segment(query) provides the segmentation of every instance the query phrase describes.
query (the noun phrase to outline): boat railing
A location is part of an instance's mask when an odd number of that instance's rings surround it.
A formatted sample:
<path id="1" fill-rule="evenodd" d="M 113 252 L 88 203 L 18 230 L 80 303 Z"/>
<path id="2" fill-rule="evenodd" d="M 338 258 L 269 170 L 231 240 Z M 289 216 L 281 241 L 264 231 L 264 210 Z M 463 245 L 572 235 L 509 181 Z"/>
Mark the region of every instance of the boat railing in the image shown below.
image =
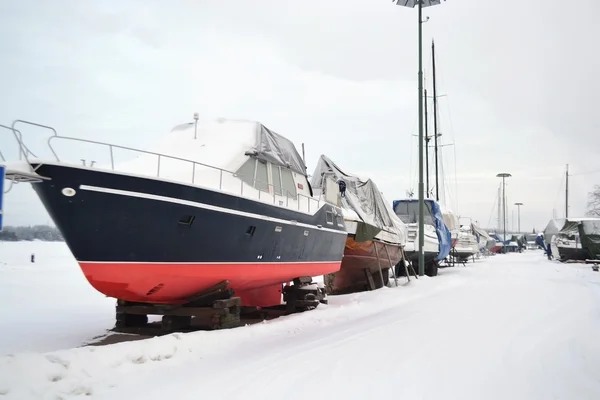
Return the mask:
<path id="1" fill-rule="evenodd" d="M 302 212 L 315 213 L 324 202 L 300 193 L 295 194 L 281 188 L 277 188 L 282 193 L 278 195 L 274 185 L 257 179 L 252 179 L 253 185 L 246 183 L 242 176 L 231 171 L 192 160 L 150 151 L 110 143 L 59 135 L 56 130 L 52 127 L 25 120 L 15 120 L 10 128 L 0 124 L 0 127 L 8 129 L 12 131 L 19 146 L 19 160 L 22 156 L 29 163 L 29 156 L 37 158 L 24 143 L 21 132 L 14 127 L 19 123 L 50 130 L 52 133 L 47 142 L 49 148 L 57 162 L 62 162 L 52 142 L 63 140 L 91 144 L 108 148 L 110 163 L 110 169 L 116 172 L 115 163 L 115 150 L 118 149 L 156 157 L 155 173 L 149 176 L 166 179 L 165 174 L 161 175 L 161 166 L 168 160 L 180 162 L 188 165 L 188 172 L 191 172 L 191 184 L 205 186 L 204 182 L 198 182 L 197 169 L 205 168 L 218 174 L 218 184 L 206 185 L 213 186 L 220 191 L 227 192 L 244 197 L 257 199 L 264 202 L 268 201 L 280 206 L 295 209 Z M 237 185 L 234 190 L 232 185 L 224 185 L 229 176 L 235 179 Z M 268 191 L 257 189 L 257 184 L 268 189 Z"/>

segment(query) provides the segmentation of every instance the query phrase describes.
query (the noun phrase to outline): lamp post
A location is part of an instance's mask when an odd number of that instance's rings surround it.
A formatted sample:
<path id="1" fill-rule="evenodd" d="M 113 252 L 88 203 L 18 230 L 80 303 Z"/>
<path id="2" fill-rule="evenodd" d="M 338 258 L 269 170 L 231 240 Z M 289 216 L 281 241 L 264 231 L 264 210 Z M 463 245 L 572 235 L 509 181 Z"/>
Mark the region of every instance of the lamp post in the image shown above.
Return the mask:
<path id="1" fill-rule="evenodd" d="M 518 202 L 513 204 L 516 205 L 518 209 L 518 232 L 521 233 L 520 222 L 520 206 L 524 205 L 522 204 L 524 203 Z"/>
<path id="2" fill-rule="evenodd" d="M 502 179 L 502 188 L 503 192 L 502 196 L 503 206 L 503 229 L 504 233 L 503 243 L 506 244 L 506 206 L 505 185 L 505 178 L 507 178 L 513 176 L 509 173 L 500 173 L 495 176 L 497 177 L 501 177 Z M 503 251 L 506 252 L 506 248 L 504 244 L 503 249 Z"/>
<path id="3" fill-rule="evenodd" d="M 423 143 L 424 139 L 423 134 L 423 82 L 422 59 L 422 23 L 424 22 L 422 18 L 422 8 L 441 4 L 441 0 L 393 0 L 397 5 L 412 8 L 417 6 L 418 10 L 418 101 L 419 123 L 419 176 L 418 191 L 419 219 L 418 223 L 419 233 L 419 257 L 418 272 L 419 276 L 423 276 L 425 267 L 424 262 L 424 253 L 423 249 L 424 239 L 424 214 L 425 210 L 424 203 L 424 190 L 423 151 L 424 147 Z"/>

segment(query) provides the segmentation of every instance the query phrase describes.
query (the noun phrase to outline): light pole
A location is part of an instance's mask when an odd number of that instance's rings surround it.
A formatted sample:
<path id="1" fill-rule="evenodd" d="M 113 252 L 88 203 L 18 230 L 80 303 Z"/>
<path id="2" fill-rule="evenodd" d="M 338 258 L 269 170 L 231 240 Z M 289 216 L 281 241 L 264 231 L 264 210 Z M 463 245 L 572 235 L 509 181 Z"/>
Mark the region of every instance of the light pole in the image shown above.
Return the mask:
<path id="1" fill-rule="evenodd" d="M 500 173 L 495 176 L 497 177 L 501 177 L 502 179 L 502 188 L 503 192 L 502 196 L 503 206 L 503 226 L 504 236 L 503 241 L 504 245 L 503 248 L 503 252 L 506 252 L 506 245 L 505 247 L 506 241 L 506 206 L 505 185 L 505 178 L 507 178 L 513 176 L 509 173 Z"/>
<path id="2" fill-rule="evenodd" d="M 524 203 L 518 202 L 513 204 L 516 205 L 518 209 L 518 232 L 521 233 L 520 222 L 520 206 L 524 205 L 522 204 Z"/>
<path id="3" fill-rule="evenodd" d="M 393 0 L 397 5 L 412 8 L 418 5 L 418 98 L 419 126 L 419 180 L 418 189 L 419 219 L 418 223 L 419 231 L 419 259 L 418 270 L 419 276 L 423 276 L 425 267 L 424 262 L 424 253 L 423 249 L 424 239 L 424 214 L 425 210 L 424 203 L 424 184 L 423 180 L 424 176 L 423 165 L 423 143 L 424 139 L 423 134 L 423 82 L 422 59 L 422 22 L 422 8 L 441 4 L 441 0 Z"/>

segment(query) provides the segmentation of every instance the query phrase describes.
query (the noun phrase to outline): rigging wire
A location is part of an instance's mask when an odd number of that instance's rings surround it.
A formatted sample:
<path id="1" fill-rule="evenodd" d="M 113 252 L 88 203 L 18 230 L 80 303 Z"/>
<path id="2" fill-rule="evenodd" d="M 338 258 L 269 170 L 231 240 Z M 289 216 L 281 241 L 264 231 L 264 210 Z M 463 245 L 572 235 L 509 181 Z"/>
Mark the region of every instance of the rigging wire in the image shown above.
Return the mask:
<path id="1" fill-rule="evenodd" d="M 451 189 L 451 185 L 448 185 L 448 194 L 451 199 L 454 200 L 455 212 L 458 213 L 459 211 L 458 191 L 457 176 L 456 142 L 453 123 L 448 98 L 444 103 L 447 109 L 447 115 L 449 128 L 448 132 L 453 144 L 454 166 L 454 189 Z M 438 66 L 443 63 L 438 62 L 440 58 L 438 52 L 436 59 L 436 67 L 437 77 L 441 87 L 445 87 L 445 82 L 443 70 Z M 440 121 L 446 114 L 441 107 L 438 107 L 438 129 L 441 125 Z M 444 181 L 444 194 L 446 191 L 446 178 L 444 174 L 443 183 Z M 446 93 L 442 95 L 438 95 L 438 97 L 448 97 L 450 96 Z M 443 161 L 439 164 L 443 165 Z"/>
<path id="2" fill-rule="evenodd" d="M 600 173 L 600 169 L 598 170 L 588 171 L 586 172 L 574 174 L 569 174 L 570 177 L 573 176 L 587 175 L 596 173 Z"/>
<path id="3" fill-rule="evenodd" d="M 555 197 L 554 206 L 554 207 L 552 208 L 557 209 L 557 205 L 558 203 L 559 197 L 563 188 L 563 182 L 565 181 L 565 177 L 563 174 Z"/>
<path id="4" fill-rule="evenodd" d="M 497 205 L 498 195 L 494 196 L 494 201 L 491 212 L 490 213 L 490 217 L 489 217 L 487 226 L 490 227 L 491 222 L 495 209 Z"/>

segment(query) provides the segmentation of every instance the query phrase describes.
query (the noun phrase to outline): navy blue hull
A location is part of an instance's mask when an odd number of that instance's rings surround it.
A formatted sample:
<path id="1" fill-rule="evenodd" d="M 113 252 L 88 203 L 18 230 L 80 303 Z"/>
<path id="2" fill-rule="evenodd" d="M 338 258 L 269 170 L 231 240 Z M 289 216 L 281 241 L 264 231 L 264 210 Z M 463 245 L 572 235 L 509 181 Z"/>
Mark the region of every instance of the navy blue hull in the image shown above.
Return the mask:
<path id="1" fill-rule="evenodd" d="M 108 262 L 217 263 L 280 262 L 329 262 L 342 260 L 346 238 L 345 228 L 338 226 L 335 216 L 331 225 L 331 211 L 341 213 L 338 209 L 328 204 L 313 215 L 210 190 L 148 178 L 143 178 L 76 167 L 42 164 L 36 172 L 52 180 L 33 184 L 34 189 L 64 237 L 70 249 L 78 261 Z M 63 188 L 72 188 L 76 193 L 71 196 L 63 195 Z M 161 199 L 144 197 L 144 195 L 161 196 Z"/>
<path id="2" fill-rule="evenodd" d="M 590 258 L 587 250 L 580 248 L 562 247 L 558 247 L 559 254 L 560 260 L 584 260 Z"/>

